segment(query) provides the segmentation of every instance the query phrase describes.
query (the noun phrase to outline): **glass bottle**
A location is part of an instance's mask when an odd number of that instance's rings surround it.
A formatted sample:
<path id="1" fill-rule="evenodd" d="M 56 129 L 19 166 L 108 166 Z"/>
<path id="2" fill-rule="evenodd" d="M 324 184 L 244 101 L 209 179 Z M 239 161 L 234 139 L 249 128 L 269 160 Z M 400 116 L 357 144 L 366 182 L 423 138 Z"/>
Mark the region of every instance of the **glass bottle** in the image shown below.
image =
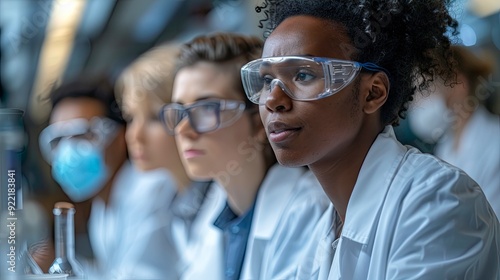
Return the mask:
<path id="1" fill-rule="evenodd" d="M 73 277 L 84 278 L 84 273 L 81 264 L 76 260 L 75 255 L 74 232 L 74 213 L 76 212 L 73 204 L 66 202 L 57 202 L 54 207 L 53 212 L 55 220 L 55 259 L 49 269 L 49 274 L 68 274 L 69 278 Z"/>

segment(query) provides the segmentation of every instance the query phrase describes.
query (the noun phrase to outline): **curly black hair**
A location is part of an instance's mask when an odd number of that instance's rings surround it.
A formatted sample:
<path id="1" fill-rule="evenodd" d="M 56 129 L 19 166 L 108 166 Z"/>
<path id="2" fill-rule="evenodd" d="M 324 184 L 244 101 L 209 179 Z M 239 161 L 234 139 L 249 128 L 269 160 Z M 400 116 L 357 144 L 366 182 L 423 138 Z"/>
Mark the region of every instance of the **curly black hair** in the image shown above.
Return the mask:
<path id="1" fill-rule="evenodd" d="M 455 37 L 458 33 L 458 23 L 450 14 L 448 10 L 451 0 L 384 0 L 312 0 L 308 1 L 298 0 L 265 0 L 262 6 L 255 7 L 256 12 L 265 14 L 265 18 L 259 21 L 259 26 L 265 29 L 264 37 L 268 36 L 281 22 L 290 17 L 298 15 L 308 15 L 327 20 L 342 26 L 351 40 L 351 46 L 340 46 L 352 60 L 363 62 L 372 62 L 388 70 L 391 84 L 391 93 L 381 110 L 381 120 L 384 125 L 391 124 L 396 126 L 399 122 L 399 118 L 404 118 L 408 105 L 416 91 L 424 91 L 436 77 L 440 77 L 450 84 L 454 81 L 454 72 L 455 64 L 450 51 L 451 40 L 447 35 L 448 31 Z"/>

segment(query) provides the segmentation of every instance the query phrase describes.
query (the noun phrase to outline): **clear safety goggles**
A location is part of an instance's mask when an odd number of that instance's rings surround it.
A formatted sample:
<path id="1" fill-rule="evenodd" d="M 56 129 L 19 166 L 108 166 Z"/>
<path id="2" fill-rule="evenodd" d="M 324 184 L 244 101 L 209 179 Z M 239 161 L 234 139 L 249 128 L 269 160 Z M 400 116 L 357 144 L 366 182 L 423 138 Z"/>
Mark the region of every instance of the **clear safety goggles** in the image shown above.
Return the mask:
<path id="1" fill-rule="evenodd" d="M 244 101 L 212 99 L 208 99 L 206 100 L 198 101 L 188 106 L 184 106 L 177 103 L 173 103 L 163 106 L 160 112 L 160 118 L 167 132 L 171 135 L 175 135 L 175 129 L 183 119 L 187 117 L 192 128 L 199 134 L 210 132 L 230 125 L 240 118 L 246 107 Z"/>
<path id="2" fill-rule="evenodd" d="M 340 91 L 352 82 L 362 69 L 375 72 L 381 71 L 388 74 L 388 71 L 383 68 L 372 63 L 361 63 L 353 61 L 349 61 L 330 58 L 303 56 L 282 56 L 280 57 L 271 57 L 258 59 L 250 62 L 243 66 L 241 70 L 241 76 L 245 92 L 249 100 L 256 104 L 264 105 L 269 95 L 275 86 L 279 86 L 291 99 L 302 101 L 309 101 L 316 100 L 331 96 Z"/>
<path id="3" fill-rule="evenodd" d="M 47 162 L 51 163 L 53 154 L 57 149 L 58 145 L 61 141 L 70 140 L 80 141 L 84 143 L 94 145 L 103 148 L 109 144 L 116 132 L 119 125 L 116 121 L 108 118 L 103 118 L 95 117 L 90 120 L 84 118 L 80 118 L 57 122 L 50 125 L 41 132 L 39 138 L 39 144 L 42 154 Z"/>

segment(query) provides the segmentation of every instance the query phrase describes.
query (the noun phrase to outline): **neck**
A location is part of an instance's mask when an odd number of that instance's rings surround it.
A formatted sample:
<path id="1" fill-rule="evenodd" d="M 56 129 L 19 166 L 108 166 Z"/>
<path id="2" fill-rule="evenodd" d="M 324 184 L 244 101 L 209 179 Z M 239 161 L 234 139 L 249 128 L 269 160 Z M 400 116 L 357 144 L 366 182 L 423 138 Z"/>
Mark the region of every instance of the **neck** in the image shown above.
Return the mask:
<path id="1" fill-rule="evenodd" d="M 182 165 L 183 164 L 179 164 L 175 166 L 168 169 L 168 170 L 173 177 L 174 180 L 176 184 L 178 194 L 179 193 L 181 193 L 188 189 L 192 182 Z"/>
<path id="2" fill-rule="evenodd" d="M 227 194 L 229 207 L 235 214 L 240 215 L 248 211 L 255 201 L 257 193 L 265 176 L 266 172 L 265 164 L 263 158 L 261 159 L 256 159 L 248 164 L 241 164 L 240 167 L 241 172 L 238 172 L 234 175 L 227 174 L 227 177 L 218 179 L 217 183 L 224 187 Z"/>
<path id="3" fill-rule="evenodd" d="M 345 221 L 346 212 L 349 200 L 355 185 L 361 168 L 365 158 L 371 146 L 383 127 L 371 125 L 373 126 L 367 126 L 363 129 L 354 137 L 355 141 L 342 148 L 340 152 L 329 156 L 313 164 L 309 165 L 310 169 L 317 178 L 327 195 L 334 205 L 342 221 Z"/>

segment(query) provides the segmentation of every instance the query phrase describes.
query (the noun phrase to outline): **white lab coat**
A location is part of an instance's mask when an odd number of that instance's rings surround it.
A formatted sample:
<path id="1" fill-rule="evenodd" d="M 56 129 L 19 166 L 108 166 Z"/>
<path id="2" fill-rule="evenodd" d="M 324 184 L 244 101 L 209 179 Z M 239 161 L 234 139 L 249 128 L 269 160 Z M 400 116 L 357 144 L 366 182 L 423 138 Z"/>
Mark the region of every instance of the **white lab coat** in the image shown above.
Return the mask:
<path id="1" fill-rule="evenodd" d="M 96 259 L 94 267 L 87 266 L 88 278 L 93 280 L 98 279 L 108 280 L 115 279 L 165 279 L 164 275 L 169 273 L 171 269 L 163 263 L 169 253 L 167 249 L 169 244 L 166 236 L 158 234 L 160 229 L 167 226 L 163 215 L 175 194 L 176 188 L 168 172 L 163 170 L 158 170 L 147 172 L 141 172 L 135 169 L 131 163 L 126 162 L 120 170 L 114 181 L 108 206 L 99 198 L 94 198 L 92 202 L 91 213 L 88 224 L 90 241 Z"/>
<path id="2" fill-rule="evenodd" d="M 309 275 L 304 272 L 301 279 L 347 279 L 351 280 L 410 279 L 500 279 L 500 225 L 479 186 L 462 171 L 430 155 L 423 154 L 414 148 L 402 146 L 396 139 L 392 127 L 388 126 L 377 138 L 366 157 L 361 169 L 348 205 L 344 226 L 340 238 L 336 239 L 333 233 L 334 210 L 332 205 L 321 221 L 321 225 L 315 233 L 314 241 L 309 244 L 310 257 L 303 262 L 313 268 Z"/>
<path id="3" fill-rule="evenodd" d="M 497 218 L 500 218 L 500 116 L 491 114 L 484 107 L 480 106 L 474 113 L 462 132 L 458 149 L 453 150 L 454 140 L 453 132 L 451 131 L 444 136 L 436 145 L 435 154 L 442 159 L 462 169 L 473 179 L 477 182 L 482 189 L 496 214 Z"/>
<path id="4" fill-rule="evenodd" d="M 311 172 L 304 168 L 287 168 L 276 164 L 268 172 L 258 193 L 240 279 L 249 280 L 294 279 L 304 252 L 303 247 L 309 240 L 310 236 L 318 221 L 330 203 L 318 182 Z M 224 203 L 207 221 L 210 227 L 219 231 L 219 240 L 212 240 L 213 251 L 199 252 L 196 259 L 197 263 L 193 264 L 189 276 L 182 279 L 202 280 L 217 280 L 224 279 L 223 260 L 223 246 L 222 231 L 214 226 L 213 223 L 222 210 Z"/>
<path id="5" fill-rule="evenodd" d="M 224 207 L 226 202 L 226 194 L 224 190 L 216 184 L 211 184 L 210 188 L 196 217 L 193 222 L 189 235 L 190 237 L 186 245 L 183 249 L 177 248 L 179 256 L 179 264 L 177 270 L 180 275 L 178 279 L 189 280 L 197 280 L 201 279 L 206 280 L 214 280 L 223 279 L 223 266 L 222 268 L 223 252 L 221 249 L 223 245 L 222 240 L 222 231 L 213 225 L 213 223 Z M 179 240 L 180 237 L 173 236 L 174 243 L 185 243 L 185 240 Z M 178 225 L 173 223 L 174 230 Z"/>

